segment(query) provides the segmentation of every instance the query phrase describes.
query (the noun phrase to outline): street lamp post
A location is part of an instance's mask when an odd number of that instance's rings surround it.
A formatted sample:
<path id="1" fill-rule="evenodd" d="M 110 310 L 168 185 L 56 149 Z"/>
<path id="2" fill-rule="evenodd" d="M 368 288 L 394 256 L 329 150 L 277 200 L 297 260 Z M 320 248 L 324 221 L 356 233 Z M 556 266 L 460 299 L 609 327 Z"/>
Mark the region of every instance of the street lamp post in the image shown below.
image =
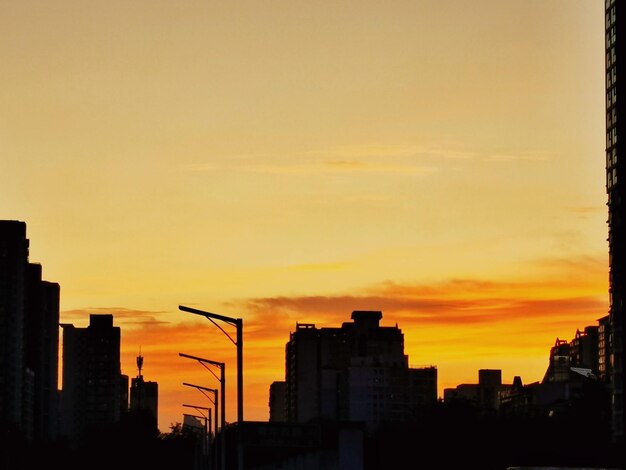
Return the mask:
<path id="1" fill-rule="evenodd" d="M 243 470 L 243 445 L 242 441 L 243 405 L 243 319 L 239 318 L 234 318 L 192 308 L 180 305 L 179 310 L 206 317 L 208 319 L 223 332 L 236 347 L 237 351 L 237 414 L 238 432 L 237 430 L 238 442 L 237 450 L 238 458 L 238 469 Z M 236 338 L 235 340 L 214 320 L 218 320 L 236 327 Z"/>
<path id="2" fill-rule="evenodd" d="M 209 452 L 210 448 L 210 433 L 209 433 L 211 426 L 211 409 L 206 407 L 188 404 L 184 404 L 181 406 L 185 407 L 192 408 L 199 412 L 201 415 L 184 414 L 184 416 L 188 416 L 201 419 L 204 418 L 204 433 L 205 435 L 202 441 L 202 446 L 203 464 L 209 466 L 210 464 Z M 206 415 L 202 412 L 204 411 L 207 413 Z M 206 462 L 203 460 L 206 459 Z"/>
<path id="3" fill-rule="evenodd" d="M 192 384 L 184 382 L 183 383 L 184 386 L 195 388 L 201 392 L 207 398 L 214 404 L 214 431 L 216 437 L 217 435 L 218 408 L 218 397 L 219 393 L 217 389 L 214 389 Z M 210 392 L 214 395 L 211 398 L 206 392 Z"/>
<path id="4" fill-rule="evenodd" d="M 243 414 L 243 338 L 242 334 L 243 326 L 243 320 L 240 318 L 237 319 L 184 306 L 179 306 L 179 309 L 193 314 L 204 316 L 217 326 L 235 345 L 237 349 L 237 420 L 238 424 L 242 423 L 244 419 Z M 236 327 L 236 340 L 233 340 L 231 336 L 213 320 L 219 320 L 232 325 Z"/>
<path id="5" fill-rule="evenodd" d="M 226 410 L 225 401 L 226 394 L 225 392 L 226 386 L 225 367 L 225 363 L 189 355 L 181 353 L 179 353 L 179 356 L 197 361 L 217 378 L 221 385 L 221 421 L 220 425 L 223 431 L 224 430 L 225 424 L 225 408 Z M 213 370 L 206 366 L 206 364 L 214 365 L 220 368 L 220 377 L 217 377 L 213 371 Z"/>

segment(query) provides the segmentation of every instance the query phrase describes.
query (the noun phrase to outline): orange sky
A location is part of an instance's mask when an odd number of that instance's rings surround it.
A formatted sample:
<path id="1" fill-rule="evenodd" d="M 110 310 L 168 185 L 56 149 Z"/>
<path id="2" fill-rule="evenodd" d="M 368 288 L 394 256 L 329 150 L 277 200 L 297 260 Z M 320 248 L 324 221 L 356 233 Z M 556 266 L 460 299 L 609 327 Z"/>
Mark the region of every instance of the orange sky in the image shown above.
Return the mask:
<path id="1" fill-rule="evenodd" d="M 32 261 L 42 263 L 45 279 L 61 283 L 62 321 L 86 327 L 89 313 L 113 313 L 123 332 L 123 373 L 135 375 L 134 356 L 142 346 L 145 377 L 160 383 L 160 428 L 182 419 L 182 403 L 207 401 L 200 393 L 182 386 L 183 381 L 214 387 L 214 380 L 200 365 L 178 357 L 179 351 L 228 363 L 228 420 L 234 420 L 234 347 L 209 321 L 178 311 L 179 304 L 245 319 L 245 419 L 267 419 L 268 384 L 284 376 L 284 346 L 297 321 L 337 327 L 356 309 L 382 309 L 382 324 L 401 327 L 411 364 L 438 366 L 440 388 L 477 380 L 477 368 L 502 368 L 505 381 L 518 374 L 527 382 L 541 379 L 555 337 L 568 338 L 607 313 L 607 237 L 604 175 L 603 3 L 574 0 L 327 2 L 108 1 L 0 2 L 0 61 L 0 218 L 27 221 Z"/>

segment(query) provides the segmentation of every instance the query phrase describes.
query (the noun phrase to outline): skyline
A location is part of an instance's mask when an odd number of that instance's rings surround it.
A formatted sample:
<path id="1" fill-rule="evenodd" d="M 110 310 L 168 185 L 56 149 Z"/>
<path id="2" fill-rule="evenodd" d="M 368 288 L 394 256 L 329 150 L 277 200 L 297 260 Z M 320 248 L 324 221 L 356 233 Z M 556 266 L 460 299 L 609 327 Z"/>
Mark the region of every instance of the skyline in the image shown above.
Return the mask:
<path id="1" fill-rule="evenodd" d="M 177 311 L 181 304 L 244 319 L 246 419 L 267 419 L 269 383 L 282 379 L 284 346 L 297 321 L 337 327 L 354 309 L 382 310 L 384 326 L 399 323 L 411 363 L 438 366 L 440 388 L 475 381 L 479 368 L 502 368 L 505 383 L 520 374 L 526 383 L 542 378 L 555 337 L 571 339 L 576 331 L 608 313 L 606 194 L 604 190 L 604 72 L 602 4 L 576 2 L 490 2 L 393 2 L 387 5 L 335 3 L 325 6 L 274 2 L 268 5 L 154 2 L 93 4 L 68 1 L 47 5 L 3 3 L 0 24 L 11 40 L 0 44 L 0 54 L 8 72 L 0 77 L 3 105 L 0 145 L 1 218 L 26 221 L 32 262 L 42 263 L 44 279 L 61 283 L 61 321 L 85 327 L 89 313 L 112 313 L 122 330 L 122 372 L 133 377 L 135 356 L 142 347 L 146 378 L 160 383 L 160 429 L 183 418 L 180 404 L 194 398 L 181 381 L 213 386 L 204 370 L 177 357 L 180 352 L 228 362 L 228 421 L 234 421 L 234 348 L 213 325 Z"/>

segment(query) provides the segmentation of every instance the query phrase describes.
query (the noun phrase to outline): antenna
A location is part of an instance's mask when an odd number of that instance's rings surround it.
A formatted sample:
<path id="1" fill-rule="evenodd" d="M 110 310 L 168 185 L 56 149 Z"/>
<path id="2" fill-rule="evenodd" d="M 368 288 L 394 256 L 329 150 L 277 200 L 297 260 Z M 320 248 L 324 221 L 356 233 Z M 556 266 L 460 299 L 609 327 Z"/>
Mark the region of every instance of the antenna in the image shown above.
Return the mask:
<path id="1" fill-rule="evenodd" d="M 142 378 L 143 355 L 142 357 L 141 352 L 141 345 L 140 347 L 139 354 L 136 359 L 136 361 L 138 369 L 138 376 Z"/>

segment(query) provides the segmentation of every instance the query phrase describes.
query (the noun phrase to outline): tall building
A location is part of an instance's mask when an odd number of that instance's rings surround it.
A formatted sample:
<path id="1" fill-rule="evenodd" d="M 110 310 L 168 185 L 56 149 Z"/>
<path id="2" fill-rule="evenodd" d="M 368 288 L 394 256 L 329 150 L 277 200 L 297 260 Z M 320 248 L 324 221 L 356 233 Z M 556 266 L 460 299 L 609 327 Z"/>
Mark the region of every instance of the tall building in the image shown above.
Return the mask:
<path id="1" fill-rule="evenodd" d="M 624 432 L 623 356 L 624 332 L 623 324 L 625 312 L 626 290 L 626 188 L 624 181 L 625 160 L 619 149 L 618 134 L 622 134 L 621 142 L 626 136 L 625 122 L 617 98 L 618 94 L 624 100 L 625 86 L 623 61 L 617 60 L 619 50 L 618 31 L 621 18 L 617 0 L 605 0 L 605 57 L 606 79 L 606 188 L 608 196 L 609 297 L 611 369 L 613 433 L 616 440 L 623 440 Z"/>
<path id="2" fill-rule="evenodd" d="M 58 346 L 59 342 L 59 300 L 60 289 L 59 284 L 42 280 L 42 267 L 38 264 L 27 264 L 26 303 L 24 333 L 24 366 L 33 373 L 33 397 L 31 413 L 32 417 L 32 428 L 34 437 L 38 439 L 50 439 L 56 437 L 57 427 Z"/>
<path id="3" fill-rule="evenodd" d="M 598 349 L 599 333 L 599 326 L 592 325 L 586 327 L 581 331 L 577 329 L 574 339 L 570 343 L 570 356 L 573 367 L 586 368 L 591 369 L 597 376 L 599 369 L 599 353 Z"/>
<path id="4" fill-rule="evenodd" d="M 0 428 L 18 430 L 28 439 L 48 440 L 55 437 L 58 418 L 57 414 L 58 354 L 59 284 L 42 280 L 42 265 L 29 263 L 29 241 L 26 237 L 26 223 L 21 221 L 1 220 L 0 225 Z"/>
<path id="5" fill-rule="evenodd" d="M 143 358 L 140 354 L 137 358 L 138 376 L 131 381 L 130 398 L 130 412 L 144 411 L 148 412 L 153 422 L 154 428 L 158 428 L 158 382 L 145 381 L 142 374 Z"/>
<path id="6" fill-rule="evenodd" d="M 372 426 L 383 422 L 400 421 L 407 419 L 418 405 L 435 402 L 437 393 L 436 368 L 412 369 L 408 367 L 408 357 L 404 353 L 404 336 L 398 327 L 381 327 L 382 311 L 353 311 L 351 323 L 346 322 L 339 328 L 317 328 L 312 324 L 297 324 L 286 346 L 285 415 L 286 421 L 303 423 L 315 420 L 348 421 L 360 421 Z"/>
<path id="7" fill-rule="evenodd" d="M 120 416 L 124 416 L 129 410 L 129 379 L 128 375 L 122 374 L 120 377 Z"/>
<path id="8" fill-rule="evenodd" d="M 29 248 L 29 241 L 26 237 L 26 226 L 25 222 L 1 220 L 0 225 L 0 380 L 0 427 L 10 429 L 21 429 L 22 425 L 23 353 L 23 341 L 25 298 L 25 285 Z"/>
<path id="9" fill-rule="evenodd" d="M 120 348 L 121 334 L 120 327 L 113 327 L 113 316 L 109 314 L 99 315 L 91 314 L 89 326 L 85 328 L 77 328 L 70 324 L 63 324 L 63 362 L 62 421 L 64 434 L 76 443 L 91 433 L 96 433 L 119 421 L 122 395 L 121 389 L 122 378 L 120 362 Z"/>

